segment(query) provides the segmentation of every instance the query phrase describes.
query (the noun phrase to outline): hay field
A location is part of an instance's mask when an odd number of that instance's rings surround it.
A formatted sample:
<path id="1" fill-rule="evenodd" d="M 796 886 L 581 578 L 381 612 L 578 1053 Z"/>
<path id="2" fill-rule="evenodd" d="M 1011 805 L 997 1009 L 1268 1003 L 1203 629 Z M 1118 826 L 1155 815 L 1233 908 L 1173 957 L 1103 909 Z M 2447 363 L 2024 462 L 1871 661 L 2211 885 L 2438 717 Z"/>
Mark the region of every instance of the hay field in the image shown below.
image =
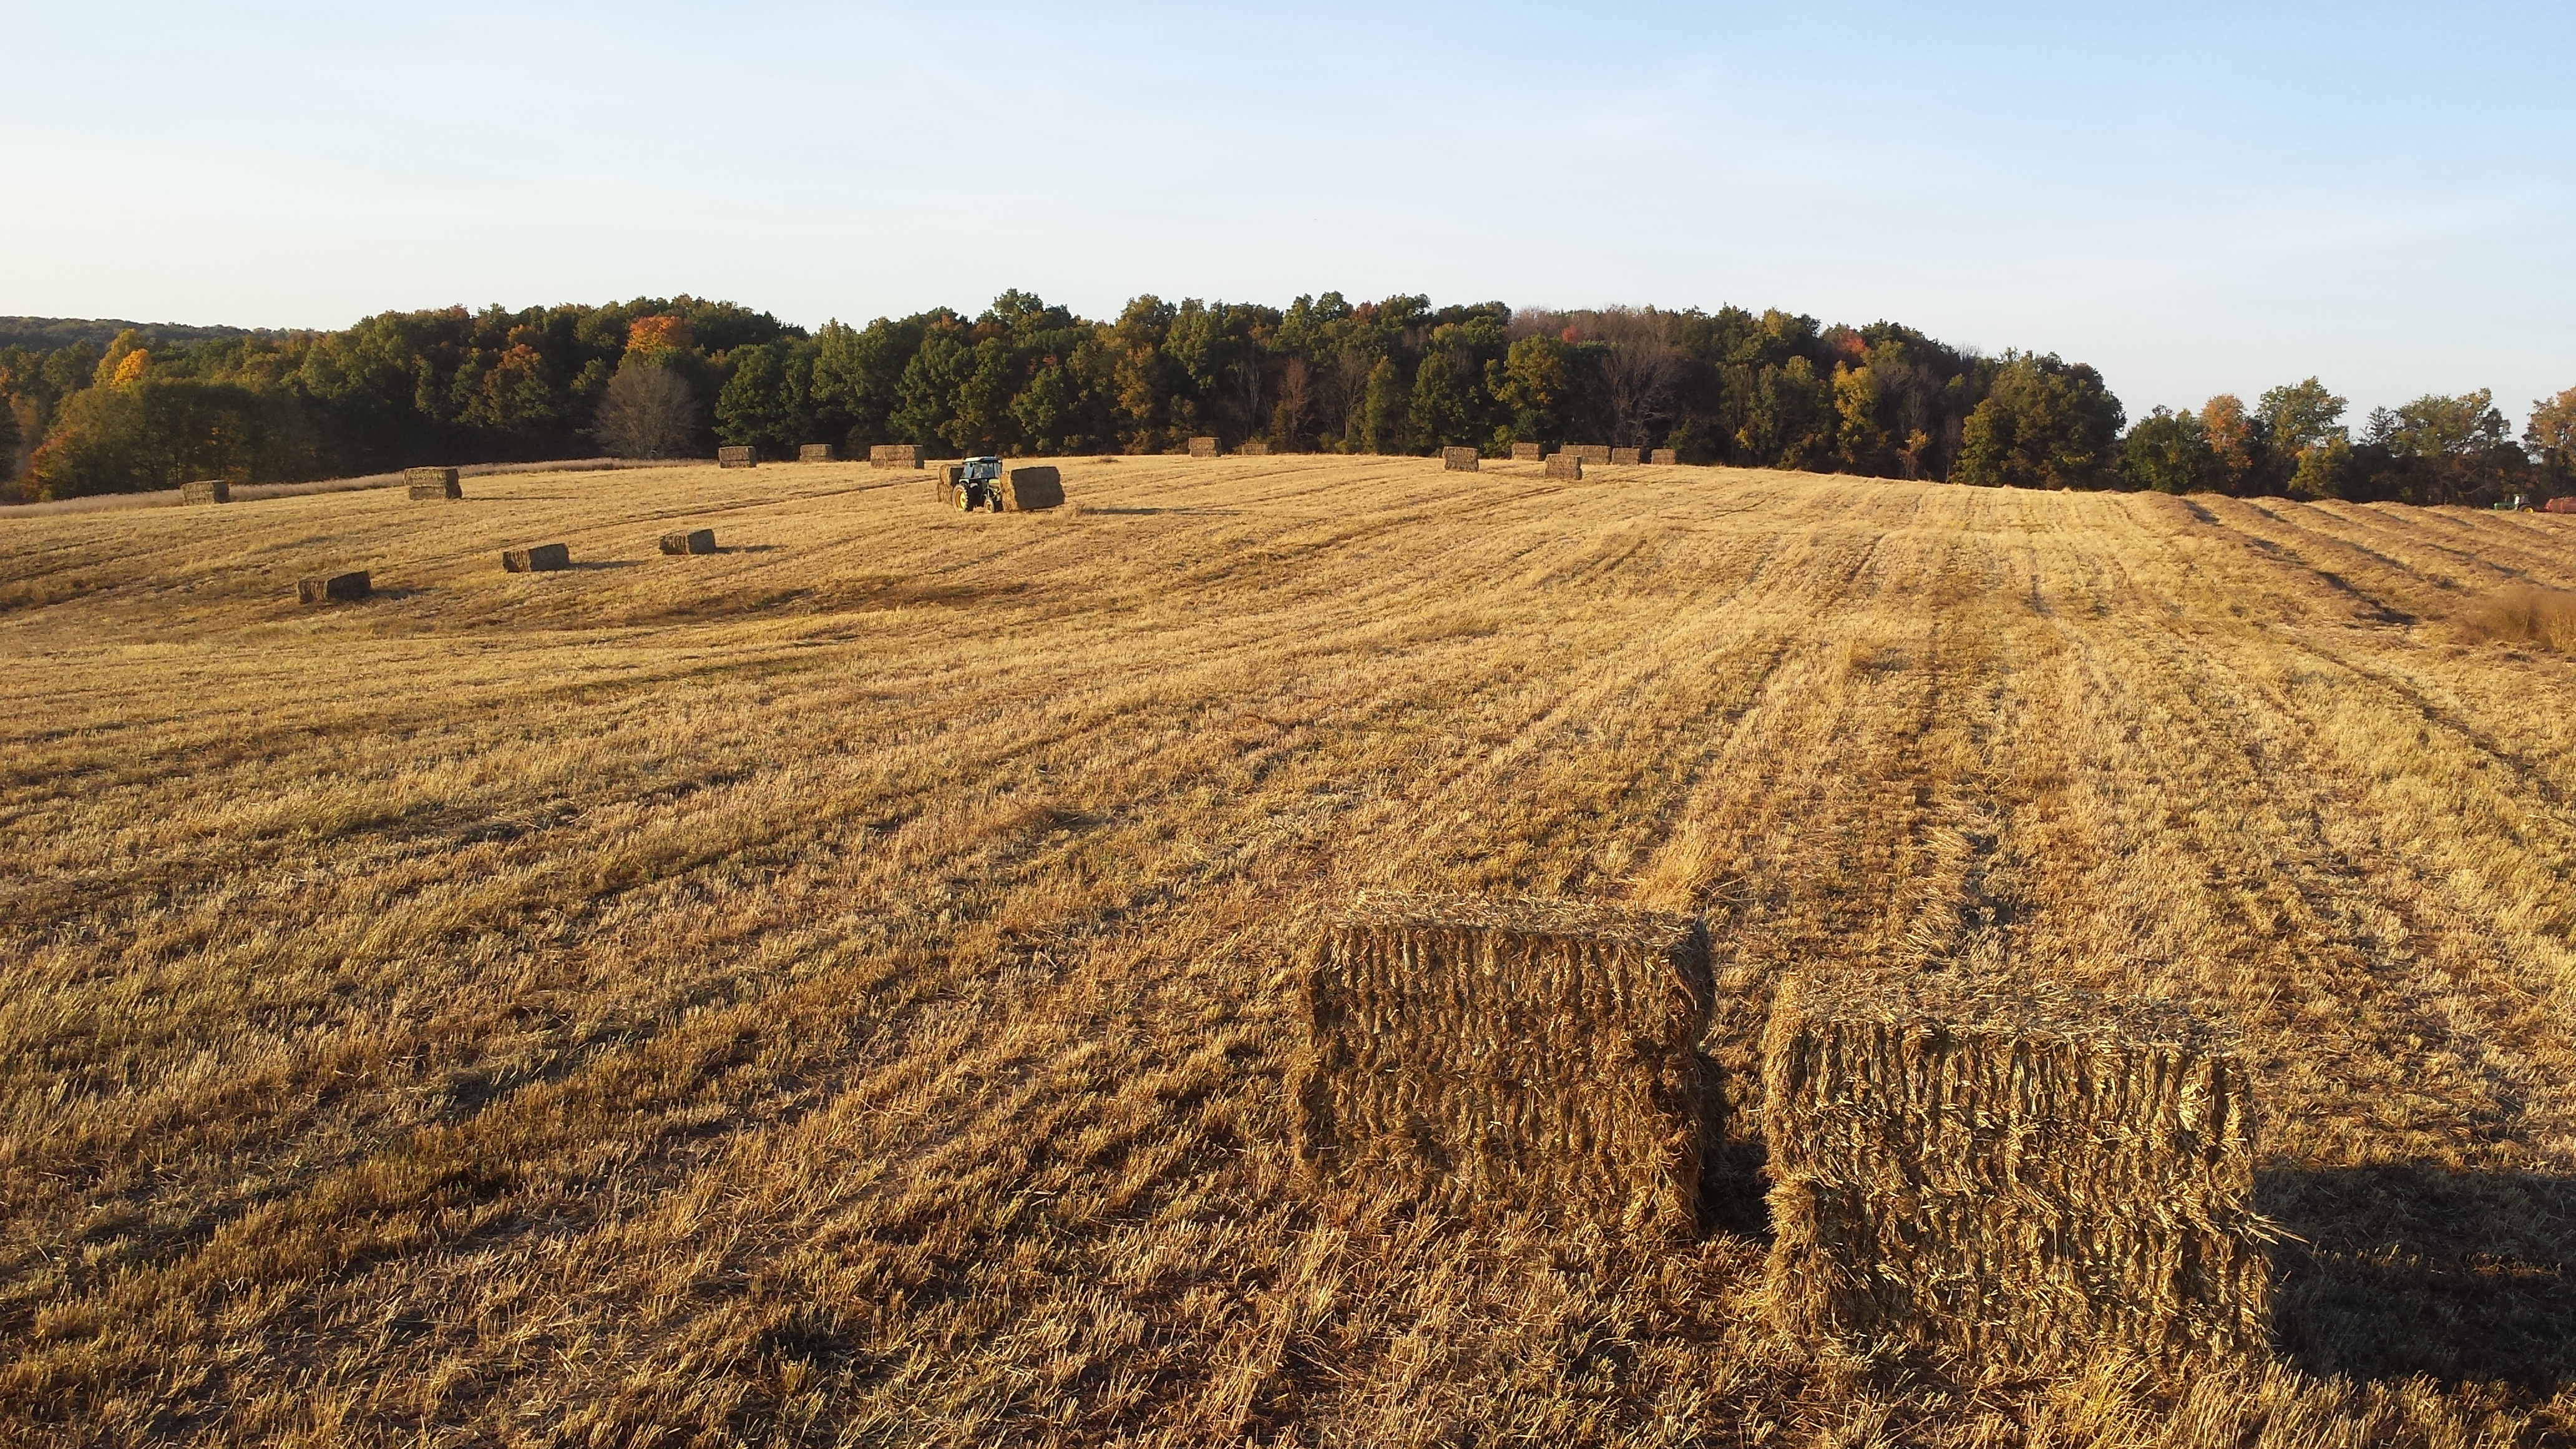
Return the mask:
<path id="1" fill-rule="evenodd" d="M 454 504 L 376 491 L 0 522 L 0 1439 L 21 1443 L 1070 1444 L 2538 1443 L 2576 1435 L 2576 803 L 2576 660 L 2482 615 L 2499 590 L 2576 588 L 2576 519 L 2149 496 L 2043 495 L 1767 473 L 1638 467 L 1552 484 L 1534 463 L 1281 459 L 1062 461 L 1071 511 L 964 517 L 933 507 L 928 483 L 855 464 L 482 477 Z M 1569 895 L 1707 914 L 1731 1122 L 1748 1122 L 1765 1001 L 1784 972 L 1960 961 L 2196 1005 L 2239 1026 L 2262 1099 L 2256 1193 L 2283 1226 L 2273 1362 L 2163 1390 L 2112 1366 L 2054 1383 L 1959 1385 L 1818 1355 L 1767 1328 L 1757 1146 L 1730 1140 L 1714 1232 L 1678 1250 L 1506 1221 L 1454 1227 L 1297 1186 L 1284 1092 L 1297 946 L 1317 916 L 1370 886 Z M 295 577 L 363 567 L 380 593 L 362 606 L 297 609 Z M 501 549 L 560 539 L 572 571 L 504 575 Z M 702 525 L 724 552 L 664 559 L 659 534 Z"/>

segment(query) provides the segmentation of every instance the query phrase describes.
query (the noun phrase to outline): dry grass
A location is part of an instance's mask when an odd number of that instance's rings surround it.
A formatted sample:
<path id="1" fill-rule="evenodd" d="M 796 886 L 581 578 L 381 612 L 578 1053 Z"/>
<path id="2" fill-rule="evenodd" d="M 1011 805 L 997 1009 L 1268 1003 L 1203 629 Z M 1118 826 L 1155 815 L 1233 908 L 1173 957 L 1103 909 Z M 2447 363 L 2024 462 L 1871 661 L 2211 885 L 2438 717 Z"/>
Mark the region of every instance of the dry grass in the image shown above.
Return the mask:
<path id="1" fill-rule="evenodd" d="M 1684 469 L 1662 487 L 1546 481 L 1528 464 L 1444 476 L 1433 459 L 1060 460 L 1069 509 L 965 518 L 865 464 L 496 476 L 437 509 L 383 491 L 9 520 L 0 566 L 0 1437 L 33 1443 L 2265 1444 L 2540 1442 L 2576 1431 L 2576 897 L 2576 660 L 2470 642 L 2437 622 L 2511 581 L 2576 589 L 2570 520 L 2461 511 L 1983 490 Z M 1455 1224 L 1300 1185 L 1288 1131 L 1296 924 L 1374 885 L 1618 901 L 1708 915 L 1717 971 L 1708 1051 L 1743 1093 L 1774 983 L 1791 971 L 1969 968 L 2186 1005 L 2238 1028 L 2262 1104 L 2256 1206 L 2303 1240 L 2275 1251 L 2274 1362 L 2164 1390 L 2120 1368 L 1961 1392 L 1772 1332 L 1757 1194 L 1679 1251 L 1525 1218 Z M 361 567 L 373 600 L 299 610 L 293 579 Z M 579 568 L 505 575 L 491 556 L 532 537 L 568 541 Z M 717 527 L 731 547 L 681 568 L 643 561 L 679 525 Z M 1754 1181 L 1759 1149 L 1738 1131 L 1715 1154 L 1729 1181 Z"/>
<path id="2" fill-rule="evenodd" d="M 2498 589 L 2484 598 L 2467 614 L 2470 631 L 2482 639 L 2532 646 L 2553 651 L 2576 651 L 2576 592 L 2520 584 Z"/>

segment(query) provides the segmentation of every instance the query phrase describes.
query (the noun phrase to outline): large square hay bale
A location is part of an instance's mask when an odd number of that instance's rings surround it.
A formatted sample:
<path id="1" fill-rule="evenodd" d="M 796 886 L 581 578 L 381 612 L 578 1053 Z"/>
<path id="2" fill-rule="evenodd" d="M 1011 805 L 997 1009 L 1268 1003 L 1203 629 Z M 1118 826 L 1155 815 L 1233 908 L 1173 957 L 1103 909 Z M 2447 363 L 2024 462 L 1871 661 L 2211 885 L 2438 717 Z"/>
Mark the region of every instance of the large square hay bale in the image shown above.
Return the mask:
<path id="1" fill-rule="evenodd" d="M 298 602 L 304 606 L 337 601 L 351 601 L 367 597 L 371 591 L 370 575 L 365 570 L 324 577 L 308 577 L 300 579 L 297 586 Z"/>
<path id="2" fill-rule="evenodd" d="M 1270 455 L 1271 447 L 1267 441 L 1257 440 L 1246 440 L 1238 449 L 1239 455 L 1247 457 L 1265 457 Z"/>
<path id="3" fill-rule="evenodd" d="M 1029 511 L 1056 507 L 1065 502 L 1059 469 L 1052 465 L 1007 468 L 1002 491 L 1003 508 L 1007 511 Z"/>
<path id="4" fill-rule="evenodd" d="M 757 449 L 746 445 L 719 446 L 717 458 L 720 468 L 740 468 L 757 467 L 759 460 Z"/>
<path id="5" fill-rule="evenodd" d="M 833 444 L 810 443 L 800 446 L 798 459 L 799 463 L 827 463 L 836 461 L 838 455 Z"/>
<path id="6" fill-rule="evenodd" d="M 712 554 L 717 550 L 712 529 L 699 529 L 665 533 L 659 539 L 659 550 L 667 556 Z"/>
<path id="7" fill-rule="evenodd" d="M 1609 448 L 1605 445 L 1585 445 L 1567 444 L 1561 451 L 1572 455 L 1588 463 L 1605 465 L 1611 461 Z"/>
<path id="8" fill-rule="evenodd" d="M 1554 479 L 1581 480 L 1583 476 L 1583 460 L 1580 455 L 1570 450 L 1550 454 L 1545 460 L 1544 474 L 1547 478 Z"/>
<path id="9" fill-rule="evenodd" d="M 1479 471 L 1480 451 L 1471 447 L 1443 447 L 1441 455 L 1445 471 Z"/>
<path id="10" fill-rule="evenodd" d="M 560 570 L 569 567 L 570 560 L 567 546 L 560 542 L 504 551 L 503 559 L 505 571 L 519 573 Z"/>
<path id="11" fill-rule="evenodd" d="M 962 484 L 965 469 L 963 464 L 948 464 L 937 467 L 934 478 L 934 485 L 940 507 L 955 508 L 957 491 Z"/>
<path id="12" fill-rule="evenodd" d="M 231 495 L 228 479 L 214 479 L 186 482 L 181 485 L 181 501 L 185 505 L 230 503 Z"/>
<path id="13" fill-rule="evenodd" d="M 1512 460 L 1518 462 L 1530 462 L 1541 461 L 1543 454 L 1543 445 L 1535 442 L 1517 442 L 1512 445 Z"/>
<path id="14" fill-rule="evenodd" d="M 458 470 L 451 467 L 416 467 L 403 470 L 409 500 L 456 500 L 462 497 Z"/>
<path id="15" fill-rule="evenodd" d="M 1187 449 L 1189 457 L 1201 459 L 1219 457 L 1219 445 L 1217 437 L 1200 436 L 1188 438 Z"/>
<path id="16" fill-rule="evenodd" d="M 877 444 L 871 446 L 869 460 L 872 467 L 917 470 L 922 464 L 919 444 Z"/>
<path id="17" fill-rule="evenodd" d="M 1678 463 L 1677 450 L 1669 448 L 1653 449 L 1650 456 L 1651 463 L 1658 465 L 1673 465 Z"/>
<path id="18" fill-rule="evenodd" d="M 2060 990 L 1969 987 L 1941 977 L 1891 983 L 1817 979 L 1784 986 L 1765 1035 L 1765 1122 L 1775 1243 L 1769 1261 L 1769 1292 L 1783 1328 L 1800 1335 L 2026 1370 L 2068 1366 L 2108 1348 L 2160 1365 L 2233 1357 L 2267 1340 L 2267 1224 L 2252 1209 L 2252 1090 L 2243 1065 L 2223 1035 L 2179 1009 Z"/>
<path id="19" fill-rule="evenodd" d="M 1614 447 L 1609 450 L 1608 462 L 1615 465 L 1634 465 L 1640 463 L 1642 455 L 1639 449 Z"/>
<path id="20" fill-rule="evenodd" d="M 1694 918 L 1575 903 L 1367 894 L 1321 932 L 1303 963 L 1300 1014 L 1307 1036 L 1290 1069 L 1297 1156 L 1320 1175 L 1365 1186 L 1394 1185 L 1434 1210 L 1532 1209 L 1643 1232 L 1685 1235 L 1696 1229 L 1704 1136 L 1717 1101 L 1713 1068 L 1697 1047 L 1709 1013 L 1711 984 L 1706 935 Z"/>

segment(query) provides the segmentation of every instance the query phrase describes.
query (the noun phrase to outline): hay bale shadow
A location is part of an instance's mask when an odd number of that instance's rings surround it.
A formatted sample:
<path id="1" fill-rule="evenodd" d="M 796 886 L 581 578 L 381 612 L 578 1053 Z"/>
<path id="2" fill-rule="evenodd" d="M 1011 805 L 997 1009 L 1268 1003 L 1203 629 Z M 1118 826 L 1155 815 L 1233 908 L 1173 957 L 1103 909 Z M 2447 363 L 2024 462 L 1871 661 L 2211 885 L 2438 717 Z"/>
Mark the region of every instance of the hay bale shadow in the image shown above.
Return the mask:
<path id="1" fill-rule="evenodd" d="M 597 560 L 595 561 L 576 561 L 569 563 L 554 571 L 600 571 L 626 569 L 641 566 L 637 560 Z"/>
<path id="2" fill-rule="evenodd" d="M 2285 1358 L 2308 1372 L 2367 1380 L 2398 1380 L 2421 1374 L 2443 1383 L 2503 1382 L 2550 1391 L 2576 1383 L 2576 1178 L 2529 1173 L 2460 1171 L 2432 1164 L 2410 1163 L 2345 1168 L 2276 1170 L 2257 1174 L 2258 1205 L 2301 1240 L 2273 1248 L 2275 1345 Z"/>

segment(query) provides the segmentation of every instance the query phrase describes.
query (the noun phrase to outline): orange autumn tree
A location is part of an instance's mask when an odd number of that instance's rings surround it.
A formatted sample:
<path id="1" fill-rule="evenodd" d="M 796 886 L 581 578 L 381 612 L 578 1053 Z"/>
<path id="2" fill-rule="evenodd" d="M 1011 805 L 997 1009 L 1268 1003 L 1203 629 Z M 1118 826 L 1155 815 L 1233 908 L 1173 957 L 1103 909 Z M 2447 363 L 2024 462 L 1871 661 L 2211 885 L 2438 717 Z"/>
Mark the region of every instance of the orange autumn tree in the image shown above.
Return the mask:
<path id="1" fill-rule="evenodd" d="M 653 359 L 672 352 L 686 352 L 695 345 L 687 320 L 677 316 L 663 314 L 637 318 L 630 324 L 627 343 L 627 356 L 643 359 Z"/>

